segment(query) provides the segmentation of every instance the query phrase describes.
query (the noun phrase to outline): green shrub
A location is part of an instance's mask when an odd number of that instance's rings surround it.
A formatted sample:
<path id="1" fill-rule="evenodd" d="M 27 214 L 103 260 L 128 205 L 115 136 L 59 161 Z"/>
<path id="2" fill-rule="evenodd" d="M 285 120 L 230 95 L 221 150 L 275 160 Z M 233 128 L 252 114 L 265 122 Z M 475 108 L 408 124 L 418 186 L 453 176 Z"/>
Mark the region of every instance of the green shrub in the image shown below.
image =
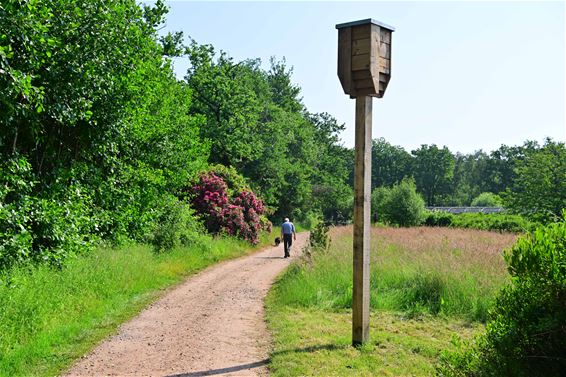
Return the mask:
<path id="1" fill-rule="evenodd" d="M 415 184 L 412 179 L 404 179 L 402 182 L 389 189 L 381 187 L 376 189 L 372 195 L 372 204 L 374 204 L 374 218 L 385 223 L 397 225 L 405 227 L 412 226 L 416 226 L 422 224 L 425 216 L 425 203 L 421 196 L 417 193 Z"/>
<path id="2" fill-rule="evenodd" d="M 447 212 L 435 211 L 427 211 L 425 217 L 424 224 L 427 226 L 439 226 L 446 227 L 452 225 L 453 220 L 455 216 Z"/>
<path id="3" fill-rule="evenodd" d="M 177 200 L 174 196 L 165 197 L 157 218 L 157 222 L 150 241 L 153 246 L 155 252 L 167 251 L 180 246 L 189 246 L 198 240 L 204 232 L 204 228 L 202 224 L 198 222 L 194 212 L 187 203 Z"/>
<path id="4" fill-rule="evenodd" d="M 97 225 L 97 219 L 92 209 L 92 200 L 86 191 L 79 185 L 67 186 L 55 183 L 43 189 L 39 195 L 34 193 L 37 184 L 29 162 L 24 158 L 14 158 L 0 163 L 0 270 L 28 261 L 37 262 L 46 262 L 59 267 L 67 257 L 90 249 L 97 237 L 93 235 Z"/>
<path id="5" fill-rule="evenodd" d="M 372 193 L 371 200 L 371 207 L 372 221 L 377 222 L 385 222 L 385 209 L 384 205 L 389 199 L 391 189 L 383 186 L 381 186 L 374 189 Z"/>
<path id="6" fill-rule="evenodd" d="M 424 223 L 427 226 L 438 226 L 460 228 L 466 228 L 501 232 L 522 233 L 534 230 L 539 224 L 531 222 L 519 215 L 515 215 L 500 213 L 487 214 L 481 213 L 470 213 L 452 214 L 447 212 L 435 211 L 427 211 L 425 216 Z"/>
<path id="7" fill-rule="evenodd" d="M 295 225 L 300 224 L 304 229 L 311 230 L 315 228 L 321 221 L 322 217 L 321 213 L 313 210 L 302 213 L 300 212 L 298 217 L 295 217 Z"/>
<path id="8" fill-rule="evenodd" d="M 330 245 L 329 228 L 325 223 L 319 222 L 311 232 L 309 238 L 309 244 L 311 247 L 325 251 L 327 251 Z"/>
<path id="9" fill-rule="evenodd" d="M 487 325 L 486 334 L 476 340 L 472 348 L 454 353 L 444 354 L 438 369 L 438 374 L 442 376 L 562 376 L 566 366 L 566 221 L 547 226 L 519 239 L 515 245 L 504 254 L 513 282 L 502 290 L 493 309 L 490 313 L 491 318 Z"/>
<path id="10" fill-rule="evenodd" d="M 483 192 L 473 199 L 471 203 L 471 206 L 478 207 L 500 207 L 502 204 L 502 199 L 496 194 L 489 192 Z"/>
<path id="11" fill-rule="evenodd" d="M 469 228 L 492 231 L 506 232 L 521 233 L 535 229 L 538 224 L 530 222 L 521 216 L 517 215 L 504 214 L 498 213 L 494 214 L 474 213 L 464 213 L 453 216 L 451 226 L 458 228 Z"/>

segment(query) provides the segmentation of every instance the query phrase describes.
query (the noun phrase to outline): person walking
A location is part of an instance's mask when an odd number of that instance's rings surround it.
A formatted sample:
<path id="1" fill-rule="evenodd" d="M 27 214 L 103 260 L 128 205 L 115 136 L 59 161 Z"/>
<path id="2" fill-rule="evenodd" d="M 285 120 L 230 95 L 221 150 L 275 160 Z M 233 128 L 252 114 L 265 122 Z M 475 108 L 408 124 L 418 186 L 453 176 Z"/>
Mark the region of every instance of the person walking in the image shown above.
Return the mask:
<path id="1" fill-rule="evenodd" d="M 295 228 L 293 223 L 289 221 L 289 218 L 285 218 L 283 223 L 281 227 L 281 236 L 283 240 L 284 246 L 284 258 L 290 257 L 290 249 L 292 245 L 293 239 L 296 240 L 296 235 Z"/>

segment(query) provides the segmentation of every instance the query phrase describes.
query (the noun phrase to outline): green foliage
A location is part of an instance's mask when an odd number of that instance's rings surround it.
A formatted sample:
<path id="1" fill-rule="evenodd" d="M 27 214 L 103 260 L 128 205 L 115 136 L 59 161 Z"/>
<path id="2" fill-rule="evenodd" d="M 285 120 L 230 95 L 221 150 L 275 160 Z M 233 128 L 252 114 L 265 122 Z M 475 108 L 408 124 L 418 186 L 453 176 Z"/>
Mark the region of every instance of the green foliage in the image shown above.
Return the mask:
<path id="1" fill-rule="evenodd" d="M 406 227 L 419 225 L 424 221 L 425 211 L 424 201 L 421 196 L 417 193 L 414 181 L 410 179 L 405 179 L 400 183 L 395 185 L 390 189 L 381 187 L 375 190 L 372 196 L 372 200 L 374 215 L 373 217 L 382 222 Z"/>
<path id="2" fill-rule="evenodd" d="M 224 52 L 218 52 L 211 45 L 198 45 L 194 40 L 186 51 L 191 63 L 185 79 L 194 94 L 194 105 L 190 113 L 206 116 L 206 126 L 200 129 L 201 137 L 211 141 L 210 163 L 233 167 L 249 181 L 252 189 L 264 199 L 268 207 L 273 209 L 273 218 L 290 216 L 300 221 L 309 213 L 320 213 L 326 220 L 334 222 L 347 222 L 351 216 L 351 188 L 348 183 L 350 151 L 340 145 L 338 135 L 345 127 L 328 114 L 310 114 L 299 99 L 300 89 L 291 81 L 292 69 L 287 67 L 284 59 L 278 62 L 274 57 L 270 61 L 270 70 L 261 70 L 259 58 L 236 62 Z"/>
<path id="3" fill-rule="evenodd" d="M 327 251 L 330 245 L 329 227 L 323 222 L 319 222 L 310 233 L 309 240 L 309 244 L 312 248 L 323 251 Z"/>
<path id="4" fill-rule="evenodd" d="M 536 221 L 547 223 L 559 219 L 563 210 L 566 206 L 566 148 L 564 143 L 557 143 L 548 139 L 542 148 L 528 152 L 523 160 L 517 162 L 515 171 L 517 176 L 512 185 L 507 190 L 504 197 L 506 206 L 515 212 L 520 213 Z"/>
<path id="5" fill-rule="evenodd" d="M 163 1 L 158 1 L 152 6 L 141 6 L 133 0 L 116 2 L 43 0 L 28 2 L 6 0 L 0 8 L 0 105 L 0 156 L 3 162 L 0 180 L 4 184 L 0 197 L 0 221 L 2 225 L 0 265 L 5 267 L 29 259 L 59 264 L 69 255 L 85 250 L 99 237 L 118 243 L 128 237 L 147 242 L 161 215 L 160 205 L 207 163 L 208 146 L 200 140 L 198 130 L 203 121 L 202 116 L 189 116 L 192 94 L 188 86 L 176 80 L 170 62 L 162 56 L 178 53 L 181 35 L 177 34 L 159 38 L 157 32 L 167 10 Z"/>
<path id="6" fill-rule="evenodd" d="M 514 246 L 505 253 L 508 269 L 512 277 L 512 283 L 501 292 L 491 312 L 485 335 L 477 339 L 470 349 L 463 349 L 457 353 L 446 354 L 438 369 L 438 375 L 446 376 L 561 376 L 566 367 L 564 352 L 566 348 L 566 300 L 566 221 L 537 229 L 534 233 L 521 237 Z"/>
<path id="7" fill-rule="evenodd" d="M 496 194 L 488 192 L 483 192 L 471 201 L 471 206 L 480 207 L 498 207 L 502 206 L 502 201 L 500 197 Z"/>
<path id="8" fill-rule="evenodd" d="M 463 214 L 454 215 L 451 226 L 459 228 L 470 228 L 484 230 L 504 232 L 522 233 L 530 231 L 536 228 L 538 224 L 530 222 L 521 216 L 508 214 L 494 214 L 472 213 L 467 213 Z"/>
<path id="9" fill-rule="evenodd" d="M 316 152 L 311 163 L 312 169 L 312 197 L 311 210 L 317 210 L 321 212 L 324 221 L 336 224 L 348 223 L 353 214 L 353 189 L 348 183 L 349 172 L 347 162 L 353 158 L 353 154 L 339 144 L 338 134 L 344 130 L 344 126 L 337 123 L 336 119 L 326 113 L 320 114 L 308 114 L 309 123 L 314 126 L 315 132 L 314 137 L 316 141 Z"/>
<path id="10" fill-rule="evenodd" d="M 244 191 L 250 191 L 252 190 L 250 186 L 244 177 L 240 174 L 237 171 L 234 167 L 227 167 L 223 165 L 218 164 L 214 164 L 207 167 L 202 173 L 212 173 L 221 178 L 226 183 L 227 187 L 227 193 L 229 197 L 235 197 L 240 193 Z"/>
<path id="11" fill-rule="evenodd" d="M 527 141 L 521 146 L 511 146 L 503 145 L 498 149 L 490 153 L 487 163 L 487 167 L 484 175 L 487 175 L 487 183 L 485 187 L 482 191 L 486 191 L 499 193 L 503 192 L 508 188 L 512 186 L 513 182 L 516 178 L 516 165 L 525 158 L 526 155 L 540 148 L 537 142 L 531 141 Z"/>
<path id="12" fill-rule="evenodd" d="M 487 214 L 481 213 L 471 213 L 451 214 L 446 212 L 434 211 L 427 211 L 425 217 L 424 224 L 428 226 L 439 226 L 459 228 L 466 228 L 493 231 L 503 232 L 522 233 L 534 230 L 539 224 L 531 222 L 519 215 L 500 213 Z"/>
<path id="13" fill-rule="evenodd" d="M 204 229 L 201 223 L 197 221 L 197 217 L 194 212 L 187 203 L 177 200 L 174 196 L 164 197 L 164 201 L 161 206 L 154 230 L 150 241 L 154 248 L 154 251 L 158 252 L 167 251 L 179 247 L 189 247 L 200 239 Z"/>
<path id="14" fill-rule="evenodd" d="M 31 170 L 31 166 L 24 157 L 19 159 L 13 159 L 1 162 L 0 191 L 0 267 L 4 268 L 13 264 L 27 259 L 31 253 L 33 241 L 33 235 L 29 233 L 28 219 L 28 215 L 31 211 L 35 202 L 30 194 L 35 184 Z"/>
<path id="15" fill-rule="evenodd" d="M 414 157 L 412 170 L 419 192 L 422 193 L 428 206 L 434 206 L 441 200 L 442 196 L 449 194 L 451 190 L 451 186 L 453 178 L 455 161 L 454 157 L 447 147 L 440 149 L 435 145 L 423 145 L 418 149 L 411 152 Z"/>
<path id="16" fill-rule="evenodd" d="M 297 232 L 303 230 L 311 230 L 315 228 L 321 221 L 321 216 L 319 212 L 313 211 L 309 211 L 305 213 L 298 213 L 296 219 L 298 219 L 294 222 Z M 299 212 L 298 210 L 294 212 Z"/>
<path id="17" fill-rule="evenodd" d="M 263 98 L 269 97 L 269 88 L 261 73 L 259 66 L 259 60 L 246 60 L 236 64 L 225 52 L 220 52 L 216 63 L 214 59 L 216 52 L 213 46 L 207 45 L 199 45 L 193 40 L 187 51 L 191 65 L 187 73 L 186 80 L 189 86 L 194 90 L 195 100 L 192 113 L 205 115 L 207 120 L 207 126 L 200 129 L 202 137 L 211 141 L 211 149 L 210 162 L 231 166 L 238 166 L 240 161 L 254 160 L 260 157 L 264 143 L 261 137 L 262 132 L 259 121 L 262 108 Z"/>
<path id="18" fill-rule="evenodd" d="M 401 182 L 406 177 L 410 176 L 412 159 L 410 154 L 401 147 L 392 145 L 382 138 L 372 140 L 372 190 L 378 187 L 383 186 L 390 187 Z"/>
<path id="19" fill-rule="evenodd" d="M 97 225 L 97 218 L 92 209 L 92 200 L 77 183 L 69 187 L 55 184 L 38 196 L 33 193 L 38 183 L 35 179 L 31 166 L 25 157 L 11 159 L 0 164 L 0 270 L 31 260 L 35 262 L 47 262 L 58 267 L 70 256 L 89 250 L 96 238 L 93 234 Z"/>
<path id="20" fill-rule="evenodd" d="M 382 186 L 377 188 L 373 190 L 371 197 L 371 216 L 373 222 L 385 222 L 385 204 L 389 199 L 391 189 L 387 187 Z"/>
<path id="21" fill-rule="evenodd" d="M 285 57 L 279 62 L 273 55 L 270 59 L 270 68 L 267 74 L 267 79 L 269 86 L 273 103 L 280 108 L 291 113 L 296 113 L 302 111 L 304 107 L 299 98 L 301 90 L 300 88 L 292 83 L 291 76 L 294 69 L 287 67 Z"/>
<path id="22" fill-rule="evenodd" d="M 107 337 L 115 333 L 119 325 L 138 314 L 142 309 L 159 297 L 166 288 L 176 284 L 192 274 L 219 261 L 240 256 L 251 250 L 248 242 L 232 239 L 200 235 L 190 246 L 176 248 L 170 252 L 157 254 L 149 246 L 133 245 L 117 249 L 109 248 L 97 248 L 90 253 L 69 260 L 62 269 L 55 270 L 45 265 L 17 267 L 8 273 L 0 271 L 0 354 L 0 376 L 59 376 L 77 360 Z M 269 240 L 264 238 L 261 245 L 267 245 Z"/>
<path id="23" fill-rule="evenodd" d="M 426 211 L 425 216 L 424 225 L 429 226 L 435 226 L 446 227 L 451 226 L 453 222 L 456 215 L 447 212 L 437 211 Z"/>

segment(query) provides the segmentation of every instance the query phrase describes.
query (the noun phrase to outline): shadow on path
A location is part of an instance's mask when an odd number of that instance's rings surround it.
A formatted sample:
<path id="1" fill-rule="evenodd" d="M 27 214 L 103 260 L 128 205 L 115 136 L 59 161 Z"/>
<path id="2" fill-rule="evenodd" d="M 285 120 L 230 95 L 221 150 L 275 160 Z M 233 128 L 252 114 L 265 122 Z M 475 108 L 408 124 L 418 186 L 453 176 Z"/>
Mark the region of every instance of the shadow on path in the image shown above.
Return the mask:
<path id="1" fill-rule="evenodd" d="M 236 372 L 244 370 L 247 370 L 259 367 L 265 365 L 269 363 L 269 359 L 265 359 L 257 362 L 239 365 L 236 366 L 210 370 L 185 373 L 165 376 L 168 377 L 192 377 L 203 376 L 218 375 L 228 373 Z"/>
<path id="2" fill-rule="evenodd" d="M 165 376 L 168 377 L 192 377 L 205 376 L 218 375 L 253 369 L 269 364 L 271 359 L 270 358 L 259 361 L 230 367 L 200 371 L 176 374 Z M 325 345 L 319 345 L 296 349 L 278 351 L 271 354 L 272 357 L 278 355 L 290 353 L 306 353 L 315 352 L 321 350 L 335 350 L 350 347 L 349 345 L 343 345 L 327 344 Z"/>

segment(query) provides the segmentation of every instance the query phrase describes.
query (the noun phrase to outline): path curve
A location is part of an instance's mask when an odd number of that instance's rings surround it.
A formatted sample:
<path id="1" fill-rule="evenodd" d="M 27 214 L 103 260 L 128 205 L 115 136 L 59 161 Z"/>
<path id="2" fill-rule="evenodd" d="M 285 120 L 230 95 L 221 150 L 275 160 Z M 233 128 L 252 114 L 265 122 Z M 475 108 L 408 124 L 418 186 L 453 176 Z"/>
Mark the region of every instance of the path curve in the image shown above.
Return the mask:
<path id="1" fill-rule="evenodd" d="M 118 333 L 102 343 L 88 355 L 82 358 L 67 372 L 66 376 L 153 376 L 186 377 L 211 375 L 236 376 L 267 376 L 267 365 L 270 346 L 270 339 L 265 322 L 263 301 L 276 276 L 297 256 L 308 238 L 308 233 L 300 233 L 293 245 L 291 258 L 283 259 L 283 246 L 271 247 L 257 253 L 213 266 L 193 276 L 142 311 L 138 316 L 120 327 Z"/>

